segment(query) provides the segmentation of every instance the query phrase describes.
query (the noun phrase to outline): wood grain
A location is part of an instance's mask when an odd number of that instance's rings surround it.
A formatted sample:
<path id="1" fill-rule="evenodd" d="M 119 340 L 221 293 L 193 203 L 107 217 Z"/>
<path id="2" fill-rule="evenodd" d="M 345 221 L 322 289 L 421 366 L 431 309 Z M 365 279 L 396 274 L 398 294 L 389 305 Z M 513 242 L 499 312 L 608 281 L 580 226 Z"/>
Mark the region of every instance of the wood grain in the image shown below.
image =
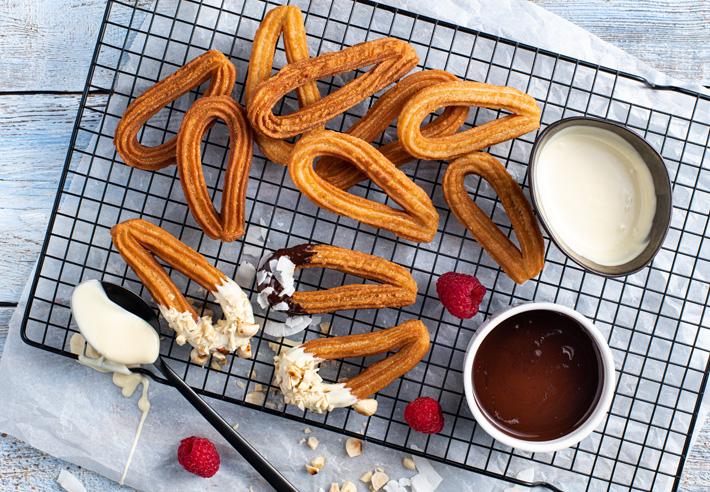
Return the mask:
<path id="1" fill-rule="evenodd" d="M 50 91 L 79 92 L 83 90 L 106 6 L 106 0 L 2 0 L 0 11 L 0 58 L 4 66 L 0 73 L 0 92 Z M 122 42 L 124 39 L 111 39 L 117 36 L 125 36 L 125 31 L 108 31 L 106 42 Z M 129 23 L 122 17 L 129 15 L 129 9 L 118 9 L 115 19 L 123 25 Z M 152 0 L 138 0 L 137 5 L 143 7 L 152 4 Z M 109 54 L 105 60 L 108 64 L 114 61 Z M 134 24 L 140 23 L 140 15 L 134 20 Z"/>
<path id="2" fill-rule="evenodd" d="M 650 66 L 680 79 L 694 81 L 706 86 L 710 86 L 710 12 L 710 2 L 694 0 L 528 0 L 555 13 L 642 60 Z"/>
<path id="3" fill-rule="evenodd" d="M 38 94 L 34 95 L 22 95 L 0 96 L 0 147 L 2 151 L 0 158 L 0 194 L 3 198 L 0 212 L 0 270 L 3 274 L 4 287 L 0 291 L 0 302 L 17 302 L 41 247 L 58 186 L 81 97 L 77 95 Z M 105 105 L 106 95 L 89 96 L 87 106 L 101 107 Z M 85 122 L 95 121 L 97 116 L 87 112 Z"/>

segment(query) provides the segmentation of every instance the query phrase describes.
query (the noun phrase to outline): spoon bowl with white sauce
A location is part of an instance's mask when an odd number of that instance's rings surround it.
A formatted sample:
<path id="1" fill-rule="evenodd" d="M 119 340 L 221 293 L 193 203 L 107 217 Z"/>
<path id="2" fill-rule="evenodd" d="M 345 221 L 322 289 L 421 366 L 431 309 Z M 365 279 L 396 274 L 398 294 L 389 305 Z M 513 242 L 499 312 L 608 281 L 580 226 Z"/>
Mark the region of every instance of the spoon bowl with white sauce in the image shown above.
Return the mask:
<path id="1" fill-rule="evenodd" d="M 101 357 L 97 359 L 86 356 L 86 346 L 78 356 L 81 363 L 100 370 L 131 376 L 143 375 L 160 382 L 166 382 L 145 368 L 134 367 L 138 364 L 153 364 L 163 375 L 200 413 L 266 480 L 277 492 L 297 492 L 296 488 L 284 477 L 228 423 L 167 365 L 159 353 L 159 321 L 155 311 L 142 298 L 125 287 L 107 282 L 89 280 L 77 285 L 72 295 L 72 313 L 82 336 Z"/>
<path id="2" fill-rule="evenodd" d="M 643 269 L 659 251 L 670 225 L 672 205 L 670 179 L 663 159 L 653 147 L 641 137 L 621 124 L 591 117 L 573 117 L 560 120 L 550 125 L 538 136 L 532 149 L 528 176 L 533 207 L 552 242 L 568 257 L 587 270 L 606 277 L 615 277 L 629 275 Z"/>

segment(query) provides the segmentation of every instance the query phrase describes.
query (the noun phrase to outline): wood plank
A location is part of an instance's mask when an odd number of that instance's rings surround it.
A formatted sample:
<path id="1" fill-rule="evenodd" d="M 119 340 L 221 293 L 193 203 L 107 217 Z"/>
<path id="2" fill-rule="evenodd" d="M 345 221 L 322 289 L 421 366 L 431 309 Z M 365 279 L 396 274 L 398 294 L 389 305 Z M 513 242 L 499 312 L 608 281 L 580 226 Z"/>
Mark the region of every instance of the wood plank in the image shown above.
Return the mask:
<path id="1" fill-rule="evenodd" d="M 642 60 L 650 66 L 680 79 L 697 82 L 705 86 L 710 86 L 710 22 L 710 2 L 693 0 L 531 0 L 529 1 L 555 13 Z"/>
<path id="2" fill-rule="evenodd" d="M 83 91 L 106 6 L 106 0 L 5 0 L 0 11 L 0 24 L 3 28 L 0 37 L 0 57 L 3 61 L 3 69 L 0 73 L 0 92 L 23 91 L 48 91 L 79 92 Z M 121 24 L 127 23 L 128 9 L 119 9 L 114 19 Z M 145 8 L 153 0 L 139 0 L 138 5 Z M 140 22 L 140 13 L 134 21 L 134 26 Z M 114 32 L 114 36 L 124 36 L 124 33 Z M 109 57 L 106 62 L 114 61 Z"/>
<path id="3" fill-rule="evenodd" d="M 3 150 L 0 160 L 0 194 L 3 198 L 0 208 L 0 269 L 3 273 L 4 286 L 0 291 L 0 302 L 17 302 L 42 245 L 49 217 L 58 186 L 81 97 L 77 95 L 41 95 L 24 95 L 0 96 L 0 146 Z M 105 106 L 106 96 L 96 95 L 89 98 L 88 105 L 98 107 Z M 97 119 L 97 115 L 87 113 L 84 122 L 90 122 Z"/>

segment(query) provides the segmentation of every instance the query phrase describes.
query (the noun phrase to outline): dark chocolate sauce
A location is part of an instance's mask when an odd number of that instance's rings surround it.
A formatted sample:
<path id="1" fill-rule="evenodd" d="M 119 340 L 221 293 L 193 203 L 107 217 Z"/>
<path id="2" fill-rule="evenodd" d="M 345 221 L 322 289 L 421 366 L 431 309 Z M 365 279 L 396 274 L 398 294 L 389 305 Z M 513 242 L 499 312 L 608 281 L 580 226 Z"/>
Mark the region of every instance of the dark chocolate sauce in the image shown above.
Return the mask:
<path id="1" fill-rule="evenodd" d="M 289 248 L 285 248 L 278 250 L 264 261 L 259 270 L 267 273 L 265 279 L 257 285 L 258 292 L 262 292 L 265 288 L 270 287 L 275 290 L 266 297 L 271 307 L 283 302 L 288 305 L 288 314 L 306 314 L 306 312 L 300 304 L 295 303 L 292 296 L 284 294 L 284 288 L 274 275 L 270 267 L 270 262 L 284 256 L 290 259 L 297 267 L 308 263 L 310 259 L 316 252 L 312 249 L 317 245 L 311 244 L 303 244 Z"/>
<path id="2" fill-rule="evenodd" d="M 531 441 L 552 440 L 568 434 L 584 422 L 600 397 L 602 386 L 600 355 L 592 339 L 575 320 L 555 312 L 539 310 L 520 313 L 504 321 L 485 337 L 473 360 L 473 385 L 475 397 L 480 409 L 500 431 L 514 437 Z"/>

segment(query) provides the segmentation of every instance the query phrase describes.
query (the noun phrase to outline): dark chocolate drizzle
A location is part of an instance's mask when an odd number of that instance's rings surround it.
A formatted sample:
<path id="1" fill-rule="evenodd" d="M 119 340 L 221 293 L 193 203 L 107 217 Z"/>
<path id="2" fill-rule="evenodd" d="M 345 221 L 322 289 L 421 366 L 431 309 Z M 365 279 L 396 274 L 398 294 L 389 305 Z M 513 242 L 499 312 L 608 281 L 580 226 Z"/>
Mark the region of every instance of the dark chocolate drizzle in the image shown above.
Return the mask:
<path id="1" fill-rule="evenodd" d="M 263 282 L 259 283 L 257 287 L 259 294 L 268 287 L 272 287 L 274 291 L 267 296 L 267 300 L 272 307 L 282 302 L 286 303 L 288 307 L 287 314 L 292 315 L 302 315 L 307 313 L 303 307 L 299 304 L 294 302 L 292 295 L 285 295 L 283 292 L 284 288 L 274 275 L 269 265 L 272 260 L 277 260 L 281 257 L 285 256 L 296 265 L 296 267 L 309 263 L 311 257 L 316 253 L 314 250 L 316 244 L 302 244 L 289 248 L 285 248 L 278 250 L 265 260 L 259 270 L 267 274 Z"/>

